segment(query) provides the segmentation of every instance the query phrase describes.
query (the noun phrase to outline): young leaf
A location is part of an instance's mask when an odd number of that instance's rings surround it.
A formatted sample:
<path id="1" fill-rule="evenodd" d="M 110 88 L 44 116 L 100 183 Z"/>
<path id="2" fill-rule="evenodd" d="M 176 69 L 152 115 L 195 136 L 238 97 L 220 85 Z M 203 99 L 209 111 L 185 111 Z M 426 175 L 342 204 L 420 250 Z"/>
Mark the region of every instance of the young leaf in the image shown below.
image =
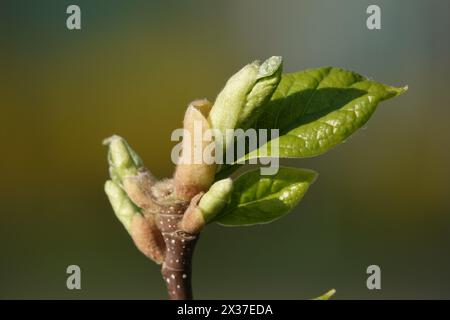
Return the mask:
<path id="1" fill-rule="evenodd" d="M 121 136 L 114 135 L 102 141 L 104 145 L 108 146 L 108 159 L 110 176 L 113 181 L 122 186 L 123 179 L 129 176 L 133 176 L 137 174 L 138 169 L 142 167 L 143 163 L 141 159 L 138 155 L 128 144 Z"/>
<path id="2" fill-rule="evenodd" d="M 243 174 L 236 179 L 230 202 L 216 219 L 220 224 L 233 226 L 242 225 L 250 225 L 270 222 L 288 213 L 301 199 L 317 175 L 314 171 L 294 168 L 287 168 L 281 167 L 276 175 L 268 176 L 261 176 L 258 169 Z"/>
<path id="3" fill-rule="evenodd" d="M 343 141 L 359 128 L 365 124 L 375 110 L 379 102 L 399 95 L 406 91 L 408 87 L 398 88 L 389 86 L 368 79 L 354 72 L 332 67 L 323 67 L 284 75 L 270 101 L 257 121 L 256 128 L 275 129 L 280 129 L 280 137 L 267 143 L 267 154 L 271 152 L 271 145 L 276 141 L 279 145 L 279 157 L 309 157 L 322 154 Z M 257 149 L 246 155 L 246 159 L 260 156 Z"/>

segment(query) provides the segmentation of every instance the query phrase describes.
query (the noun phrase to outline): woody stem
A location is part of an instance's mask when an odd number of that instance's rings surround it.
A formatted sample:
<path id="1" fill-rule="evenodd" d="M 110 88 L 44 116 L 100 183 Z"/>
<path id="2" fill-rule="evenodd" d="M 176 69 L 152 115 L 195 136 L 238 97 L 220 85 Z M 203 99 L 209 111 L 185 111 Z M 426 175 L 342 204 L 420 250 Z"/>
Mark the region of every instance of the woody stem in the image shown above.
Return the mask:
<path id="1" fill-rule="evenodd" d="M 170 300 L 189 300 L 193 299 L 191 280 L 192 270 L 192 259 L 195 245 L 199 236 L 187 233 L 179 229 L 178 225 L 183 215 L 175 213 L 158 214 L 158 226 L 161 230 L 166 247 L 165 259 L 162 265 L 162 277 L 165 282 Z"/>

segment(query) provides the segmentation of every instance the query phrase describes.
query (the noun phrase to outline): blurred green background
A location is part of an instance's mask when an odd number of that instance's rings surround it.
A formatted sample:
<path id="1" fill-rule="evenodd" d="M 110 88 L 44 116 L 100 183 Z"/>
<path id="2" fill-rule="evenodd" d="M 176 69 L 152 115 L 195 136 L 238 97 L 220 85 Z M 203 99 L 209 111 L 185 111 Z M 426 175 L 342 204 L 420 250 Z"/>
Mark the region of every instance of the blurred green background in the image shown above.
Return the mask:
<path id="1" fill-rule="evenodd" d="M 166 299 L 165 289 L 157 267 L 136 250 L 125 230 L 116 219 L 103 192 L 103 184 L 107 177 L 106 150 L 101 144 L 102 139 L 114 133 L 124 136 L 141 155 L 150 169 L 161 178 L 172 174 L 170 132 L 180 126 L 186 104 L 196 98 L 208 97 L 213 100 L 229 76 L 246 63 L 273 55 L 283 55 L 285 72 L 326 65 L 348 68 L 390 85 L 409 85 L 409 91 L 401 97 L 382 103 L 369 123 L 346 143 L 320 157 L 283 163 L 317 170 L 320 177 L 294 212 L 270 225 L 242 228 L 208 227 L 200 239 L 194 260 L 194 287 L 197 298 L 211 299 L 232 298 L 298 299 L 314 297 L 336 287 L 338 299 L 450 298 L 450 193 L 449 105 L 450 1 L 255 1 L 0 1 L 0 64 L 1 150 L 2 182 L 0 186 L 0 298 L 115 298 Z M 66 30 L 66 6 L 77 3 L 82 9 L 82 31 Z M 66 290 L 66 266 L 76 264 L 82 268 L 82 291 Z M 372 264 L 380 265 L 382 272 L 382 290 L 369 291 L 366 287 L 366 267 Z M 382 30 L 370 31 L 366 28 L 366 8 L 370 3 L 381 6 Z"/>

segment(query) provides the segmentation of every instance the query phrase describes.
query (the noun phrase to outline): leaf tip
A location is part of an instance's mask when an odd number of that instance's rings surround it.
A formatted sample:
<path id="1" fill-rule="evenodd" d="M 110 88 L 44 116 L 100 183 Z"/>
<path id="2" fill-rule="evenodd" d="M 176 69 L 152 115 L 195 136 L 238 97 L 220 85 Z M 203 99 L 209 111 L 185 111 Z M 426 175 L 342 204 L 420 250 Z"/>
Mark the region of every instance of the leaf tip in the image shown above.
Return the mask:
<path id="1" fill-rule="evenodd" d="M 314 300 L 330 300 L 330 299 L 336 292 L 336 290 L 334 289 L 332 289 L 330 290 L 326 293 L 323 295 L 313 299 Z"/>
<path id="2" fill-rule="evenodd" d="M 281 66 L 282 66 L 282 62 L 283 60 L 281 56 L 272 56 L 263 62 L 259 68 L 258 74 L 258 78 L 261 78 L 273 75 L 274 74 L 278 71 L 279 71 Z"/>
<path id="3" fill-rule="evenodd" d="M 319 173 L 313 170 L 307 170 L 310 171 L 311 175 L 310 184 L 316 183 L 314 182 L 318 179 Z"/>
<path id="4" fill-rule="evenodd" d="M 409 89 L 408 85 L 406 85 L 402 87 L 391 87 L 391 90 L 390 91 L 392 92 L 393 96 L 398 96 L 404 93 Z"/>

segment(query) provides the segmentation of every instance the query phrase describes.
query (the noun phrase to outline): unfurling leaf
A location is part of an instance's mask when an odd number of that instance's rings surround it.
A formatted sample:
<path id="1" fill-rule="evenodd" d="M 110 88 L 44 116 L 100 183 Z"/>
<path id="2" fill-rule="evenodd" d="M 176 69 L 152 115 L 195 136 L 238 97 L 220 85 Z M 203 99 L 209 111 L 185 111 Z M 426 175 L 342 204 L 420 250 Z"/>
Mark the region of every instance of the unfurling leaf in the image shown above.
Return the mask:
<path id="1" fill-rule="evenodd" d="M 281 167 L 276 175 L 268 176 L 261 176 L 259 170 L 247 172 L 237 178 L 233 185 L 233 190 L 230 202 L 223 210 L 216 220 L 221 224 L 226 225 L 250 225 L 270 222 L 286 214 L 299 202 L 315 179 L 317 174 L 314 171 L 302 169 Z"/>
<path id="2" fill-rule="evenodd" d="M 112 180 L 122 186 L 123 179 L 127 177 L 136 175 L 138 171 L 143 165 L 141 158 L 137 154 L 128 144 L 122 137 L 115 135 L 104 140 L 103 144 L 108 146 L 108 159 L 110 176 Z"/>
<path id="3" fill-rule="evenodd" d="M 210 121 L 212 128 L 217 129 L 221 132 L 224 138 L 225 150 L 232 141 L 232 137 L 226 135 L 226 129 L 247 128 L 255 121 L 257 117 L 263 110 L 261 109 L 269 99 L 280 81 L 282 68 L 282 57 L 273 56 L 261 64 L 257 61 L 247 65 L 229 79 L 223 89 L 217 97 L 208 119 Z"/>

